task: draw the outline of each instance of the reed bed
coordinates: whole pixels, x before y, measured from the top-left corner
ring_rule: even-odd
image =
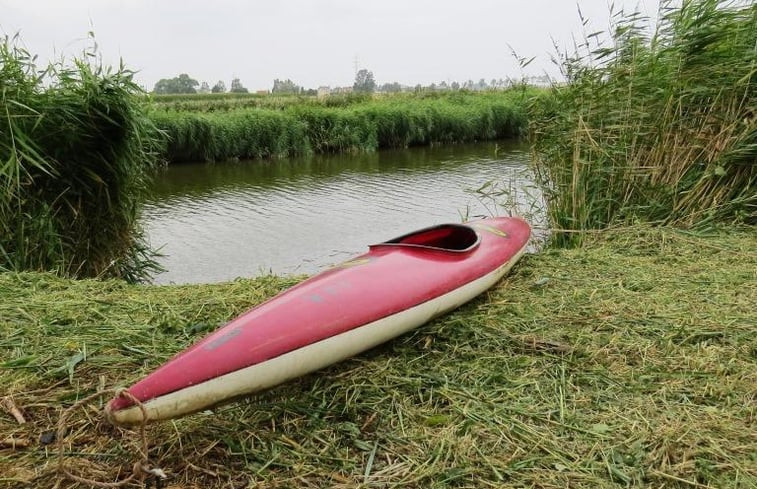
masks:
[[[556,234],[556,244],[577,245],[586,235],[575,231],[604,228],[611,225],[638,220],[685,226],[705,226],[726,222],[757,222],[757,43],[757,6],[752,2],[735,2],[719,0],[686,0],[682,2],[663,2],[657,29],[650,37],[645,18],[621,13],[614,15],[610,45],[596,45],[594,40],[602,37],[591,33],[573,56],[563,59],[562,69],[568,78],[567,85],[554,87],[548,96],[537,98],[530,114],[530,136],[539,173],[549,201],[548,211],[554,228],[568,232]]]
[[[55,64],[41,71],[34,64],[33,57],[8,38],[0,42],[0,152],[0,269],[52,271],[71,277],[119,277],[135,280],[142,277],[154,266],[137,225],[140,197],[146,185],[148,172],[156,160],[157,134],[154,125],[145,117],[135,96],[141,92],[127,69],[109,70],[99,65],[93,52],[69,65]]]
[[[526,128],[525,107],[532,90],[516,89],[509,91],[478,94],[470,93],[456,93],[441,95],[400,95],[389,97],[331,97],[321,100],[296,97],[274,97],[270,105],[259,105],[253,108],[237,108],[229,110],[176,110],[154,106],[149,116],[168,136],[164,154],[169,162],[194,161],[219,161],[236,158],[280,157],[313,153],[371,151],[383,148],[399,148],[418,145],[486,140],[519,136]],[[249,100],[267,100],[262,97]],[[282,104],[279,100],[290,100]]]
[[[152,112],[150,118],[166,135],[161,157],[170,162],[222,161],[237,158],[258,158],[291,156],[308,153],[309,149],[304,124],[290,115],[282,112],[265,109],[217,113],[169,112]]]
[[[685,488],[749,488],[757,486],[755,402],[757,395],[757,337],[754,333],[756,238],[751,230],[701,235],[665,228],[634,227],[591,235],[583,249],[553,249],[524,258],[511,275],[479,299],[415,331],[360,356],[249,399],[170,422],[148,426],[151,460],[170,475],[163,487],[199,488],[280,487],[470,487],[613,488],[621,486]],[[0,487],[84,487],[58,477],[50,437],[62,409],[100,388],[131,383],[232,316],[294,284],[296,279],[268,277],[213,285],[137,286],[118,281],[70,281],[47,274],[0,274],[0,397],[11,400],[28,422],[19,425],[7,407],[0,411],[0,438],[19,444],[0,448]],[[74,412],[65,445],[68,465],[86,476],[108,481],[130,472],[135,456],[136,432],[110,427],[102,418],[99,404]]]

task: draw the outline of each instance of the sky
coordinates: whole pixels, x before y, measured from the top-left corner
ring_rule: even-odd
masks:
[[[171,78],[183,72],[212,86],[220,79],[229,87],[231,78],[238,78],[250,91],[271,89],[274,78],[289,79],[306,88],[352,86],[356,68],[372,70],[377,83],[398,82],[407,85],[499,78],[558,74],[551,60],[553,41],[563,48],[572,46],[572,37],[608,28],[611,0],[383,0],[370,2],[357,0],[274,0],[264,1],[220,0],[0,0],[0,33],[11,36],[19,33],[24,46],[44,63],[52,59],[80,54],[90,43],[87,32],[93,31],[104,63],[116,66],[122,58],[128,68],[137,71],[136,80],[150,91],[160,78]],[[637,10],[655,19],[659,0],[614,0],[615,9]],[[527,68],[521,70],[510,48],[523,58],[537,57]],[[590,22],[583,26],[577,9]]]

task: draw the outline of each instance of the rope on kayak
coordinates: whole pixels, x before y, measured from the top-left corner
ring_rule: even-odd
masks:
[[[159,468],[151,466],[148,459],[148,445],[145,427],[148,419],[147,411],[143,403],[124,388],[102,390],[81,399],[63,411],[58,421],[57,430],[58,472],[70,479],[77,482],[100,488],[119,488],[136,479],[143,481],[148,474],[162,479],[166,477],[165,473]],[[139,408],[142,413],[142,417],[139,428],[141,444],[139,450],[140,459],[134,463],[132,473],[124,479],[114,482],[102,482],[82,477],[71,473],[65,465],[64,460],[64,438],[66,434],[66,420],[73,411],[95,399],[112,393],[117,397],[126,398]]]

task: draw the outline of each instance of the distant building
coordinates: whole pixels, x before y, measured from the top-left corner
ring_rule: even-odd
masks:
[[[267,90],[257,90],[255,93],[259,95],[265,95],[269,94],[269,91]]]
[[[327,97],[331,92],[331,88],[328,86],[319,86],[317,90],[317,97],[320,99]]]
[[[353,87],[351,86],[347,86],[349,87],[337,87],[331,90],[331,94],[348,94],[353,92]]]

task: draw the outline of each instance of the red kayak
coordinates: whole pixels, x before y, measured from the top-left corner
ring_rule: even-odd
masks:
[[[530,235],[530,225],[518,218],[492,218],[461,224],[447,224],[424,229],[370,247],[368,252],[316,275],[243,314],[181,353],[127,390],[144,404],[149,421],[167,419],[198,411],[232,398],[263,390],[342,360],[389,340],[465,303],[492,286],[508,272],[524,251]],[[106,406],[106,414],[113,423],[126,425],[141,422],[143,412],[124,397],[117,397]]]

